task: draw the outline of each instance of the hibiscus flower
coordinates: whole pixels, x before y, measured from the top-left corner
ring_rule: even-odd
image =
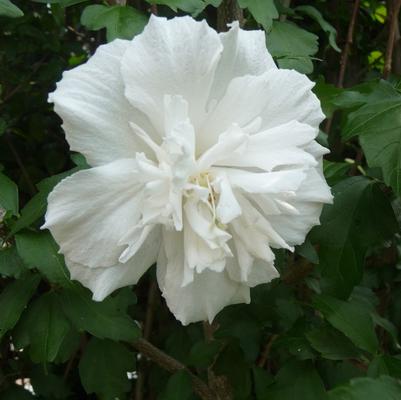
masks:
[[[313,83],[305,76],[293,70],[278,69],[265,47],[265,34],[261,31],[244,31],[234,22],[228,32],[219,34],[204,21],[198,22],[187,16],[169,20],[152,16],[144,31],[131,41],[117,40],[100,47],[87,63],[65,73],[49,98],[63,121],[63,126],[70,149],[83,154],[91,168],[76,173],[60,182],[49,196],[45,225],[58,243],[72,277],[90,289],[95,300],[100,301],[119,287],[135,284],[150,266],[157,261],[157,281],[169,308],[183,324],[213,318],[226,305],[250,301],[250,288],[278,277],[273,249],[292,249],[303,242],[310,228],[318,223],[323,204],[331,202],[332,196],[322,174],[322,157],[326,150],[315,141],[320,123],[324,117],[318,100],[312,92]]]

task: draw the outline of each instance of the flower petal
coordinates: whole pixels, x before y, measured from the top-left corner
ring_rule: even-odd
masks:
[[[142,197],[139,184],[135,184],[138,180],[135,160],[117,160],[112,163],[78,172],[60,182],[48,197],[48,208],[45,219],[47,223],[41,228],[49,228],[60,247],[60,252],[73,262],[91,267],[105,267],[118,264],[118,259],[126,246],[120,243],[121,238],[135,226],[140,218]]]
[[[101,301],[116,289],[130,285],[136,284],[140,278],[147,270],[156,261],[160,246],[161,236],[160,228],[152,229],[152,231],[133,257],[125,264],[119,263],[110,267],[102,268],[92,268],[72,262],[66,258],[66,264],[71,274],[71,278],[78,281],[93,292],[93,299],[96,301]]]
[[[297,210],[298,214],[295,217],[291,211],[286,212],[282,209],[280,215],[269,215],[268,219],[275,231],[279,233],[288,244],[293,245],[298,245],[303,243],[307,234],[312,227],[320,223],[319,219],[324,203],[331,203],[333,198],[331,194],[330,189],[321,174],[317,169],[313,168],[307,171],[307,176],[297,191],[295,196],[291,198],[285,199],[285,202]]]
[[[189,17],[174,18],[170,20],[152,16],[143,33],[135,37],[129,46],[122,60],[122,73],[126,88],[125,92],[126,96],[133,106],[139,109],[151,118],[160,135],[163,136],[164,126],[163,98],[165,94],[172,95],[181,95],[188,101],[190,118],[195,127],[205,113],[207,101],[216,67],[223,48],[218,34],[208,26],[206,21],[198,22]]]
[[[122,78],[119,71],[122,57],[127,47],[129,42],[124,40],[116,40],[106,45],[100,46],[88,62],[64,73],[62,79],[57,85],[57,89],[49,95],[49,101],[53,102],[55,110],[63,120],[63,126],[70,148],[83,154],[90,165],[101,165],[118,159],[134,157],[135,152],[143,150],[143,146],[132,131],[129,125],[129,120],[135,120],[135,123],[147,128],[148,124],[144,116],[135,111],[125,98]]]
[[[230,83],[224,96],[209,113],[202,126],[199,135],[201,142],[199,147],[202,152],[214,144],[221,133],[225,131],[235,122],[243,129],[251,124],[263,130],[285,124],[291,121],[296,121],[307,124],[316,129],[324,118],[319,101],[311,90],[314,85],[306,76],[292,70],[270,69],[260,76],[245,76],[233,79]],[[260,124],[255,124],[258,118],[262,120]]]
[[[226,272],[217,272],[206,270],[199,274],[195,273],[192,282],[183,287],[181,283],[185,265],[183,241],[183,233],[169,232],[165,231],[163,237],[164,245],[161,250],[158,261],[157,270],[158,282],[168,306],[177,319],[186,325],[192,322],[202,321],[207,319],[212,322],[216,314],[226,306],[231,304],[244,303],[250,303],[250,292],[249,287],[240,283],[231,280]]]
[[[265,32],[261,30],[251,30],[251,31],[240,29],[238,21],[234,21],[230,26],[230,31],[218,34],[224,47],[221,59],[217,68],[210,96],[210,99],[219,100],[224,94],[230,81],[235,78],[246,75],[261,75],[269,69],[277,68],[273,60],[266,47],[266,41]]]

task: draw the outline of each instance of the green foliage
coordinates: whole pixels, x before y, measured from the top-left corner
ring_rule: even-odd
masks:
[[[0,0],[0,16],[10,17],[13,18],[20,17],[24,15],[22,11],[16,6],[8,0]]]
[[[79,365],[79,373],[83,386],[88,394],[95,393],[103,398],[110,399],[118,398],[122,396],[130,390],[130,383],[128,379],[127,372],[132,372],[135,368],[135,356],[125,345],[108,340],[101,340],[96,338],[92,338],[86,347]]]
[[[117,38],[126,39],[131,39],[142,31],[147,22],[147,16],[132,7],[112,6],[112,7],[101,5],[91,5],[86,7],[81,16],[81,23],[89,29],[92,30],[98,30],[104,28],[107,30],[107,40],[111,41]]]
[[[0,173],[0,185],[1,189],[0,194],[0,206],[6,210],[16,215],[18,214],[18,188],[16,184],[12,181],[4,174]]]
[[[62,179],[88,166],[82,154],[70,154],[59,119],[46,99],[63,72],[85,62],[100,44],[119,38],[128,40],[141,33],[152,11],[163,17],[190,14],[216,28],[221,0],[129,0],[125,2],[94,0],[0,0],[0,225],[0,398],[6,400],[40,400],[97,398],[102,400],[134,398],[136,389],[141,386],[142,399],[193,400],[199,398],[185,369],[172,374],[135,349],[135,340],[143,334],[155,346],[187,367],[205,383],[210,379],[236,400],[395,400],[401,398],[401,274],[400,270],[401,178],[401,87],[400,42],[395,43],[392,75],[386,80],[381,79],[388,36],[386,1],[361,1],[348,58],[343,85],[339,87],[340,50],[344,48],[352,13],[352,1],[325,1],[237,0],[244,15],[244,29],[265,29],[267,46],[278,66],[307,73],[328,119],[322,123],[317,140],[331,151],[323,161],[324,174],[334,196],[333,204],[324,207],[320,222],[293,254],[282,250],[274,251],[281,279],[251,289],[251,303],[231,306],[219,313],[212,327],[200,323],[182,326],[173,318],[158,290],[152,291],[153,269],[134,287],[121,288],[101,302],[92,301],[90,291],[71,279],[65,262],[49,232],[41,231],[49,193]],[[32,384],[35,395],[20,385],[22,379]]]
[[[274,0],[239,0],[238,2],[241,8],[247,8],[257,22],[262,25],[264,29],[268,31],[271,27],[274,19],[278,19],[279,15],[278,11],[274,2]]]
[[[294,69],[302,73],[311,73],[313,70],[313,64],[311,58],[318,50],[318,37],[290,22],[281,22],[278,21],[274,22],[271,30],[267,37],[267,46],[272,55],[276,58],[278,63],[281,68]]]

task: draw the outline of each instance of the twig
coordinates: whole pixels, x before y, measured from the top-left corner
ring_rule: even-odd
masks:
[[[353,7],[351,20],[348,28],[347,39],[341,55],[339,77],[338,76],[337,86],[341,88],[343,87],[344,80],[349,54],[353,41],[355,26],[359,8],[360,4],[360,0],[355,0]]]
[[[216,397],[213,391],[207,386],[205,382],[195,375],[183,364],[177,360],[168,355],[156,347],[146,340],[141,337],[132,344],[135,349],[154,362],[164,369],[168,371],[173,373],[179,371],[184,370],[190,375],[193,387],[196,394],[203,400],[216,400]]]
[[[223,0],[221,4],[217,10],[217,29],[220,33],[228,30],[227,24],[237,20],[241,26],[243,23],[243,13],[242,9],[238,6],[237,0]]]
[[[208,381],[209,385],[214,391],[217,395],[219,400],[232,400],[232,393],[230,385],[227,378],[223,375],[219,376],[216,376],[211,365],[209,366],[207,371],[208,377]],[[207,320],[203,322],[203,327],[205,339],[209,342],[214,340],[213,336],[215,331],[218,327],[214,324],[210,324]]]
[[[32,197],[37,192],[36,188],[31,179],[17,151],[8,136],[9,135],[5,135],[5,139],[10,149],[10,150],[14,157],[16,162],[17,163],[26,182],[29,188],[30,194]]]
[[[153,14],[157,16],[158,14],[158,8],[156,4],[152,4],[150,9],[152,14]]]
[[[385,58],[385,62],[383,72],[383,78],[387,80],[391,72],[392,66],[392,62],[394,46],[397,26],[399,13],[400,13],[401,4],[401,0],[393,0],[389,6],[389,13],[388,17],[389,23],[389,32],[386,49]]]
[[[257,363],[260,368],[264,368],[265,365],[268,359],[273,343],[278,337],[278,336],[279,335],[275,334],[271,336],[268,341],[264,348],[264,349]]]
[[[153,324],[157,290],[157,286],[156,281],[152,279],[150,283],[148,294],[148,299],[145,320],[143,332],[143,336],[145,340],[149,340]],[[145,382],[143,369],[141,363],[137,371],[138,376],[136,381],[135,390],[135,400],[143,400],[143,387]]]

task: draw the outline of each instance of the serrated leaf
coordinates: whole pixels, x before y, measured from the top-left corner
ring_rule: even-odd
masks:
[[[6,332],[14,327],[27,304],[37,287],[40,281],[40,276],[28,273],[22,278],[7,285],[0,295],[0,340]]]
[[[274,0],[239,0],[238,3],[241,8],[247,8],[257,22],[263,26],[265,30],[269,30],[271,27],[274,19],[278,19],[279,15],[278,11],[274,2]]]
[[[21,10],[10,1],[8,0],[0,0],[0,16],[15,18],[23,16],[24,14]]]
[[[295,7],[295,11],[299,12],[303,14],[307,15],[316,21],[324,31],[328,34],[329,42],[331,47],[338,52],[341,52],[340,48],[337,45],[336,40],[337,32],[335,28],[329,23],[325,20],[319,10],[312,6],[308,5],[301,6]]]
[[[278,63],[281,68],[294,69],[302,73],[311,73],[313,70],[313,64],[310,57],[318,51],[318,37],[290,22],[284,22],[274,21],[270,32],[267,36],[267,47],[274,58],[276,58]]]
[[[63,256],[58,253],[58,246],[52,237],[49,232],[26,232],[17,234],[15,237],[17,249],[20,256],[28,266],[37,268],[50,282],[59,284],[66,287],[70,287],[74,285],[70,280],[68,272],[65,266]]]
[[[109,42],[117,38],[126,39],[131,39],[142,31],[148,21],[148,17],[144,14],[132,7],[126,6],[89,5],[84,10],[81,16],[81,23],[90,30],[98,30],[104,28],[107,30],[107,39]]]
[[[16,184],[4,174],[0,173],[0,206],[4,208],[7,211],[11,211],[14,215],[18,215],[18,188]]]
[[[58,294],[63,310],[77,329],[86,331],[99,338],[107,338],[118,341],[122,340],[131,342],[140,336],[140,331],[138,325],[120,307],[118,296],[108,298],[101,302],[94,302],[90,297],[89,291],[83,289],[79,287],[75,287],[71,289],[65,289]]]
[[[389,186],[391,186],[396,194],[401,195],[401,95],[389,97],[383,97],[378,100],[371,101],[350,114],[348,118],[342,134],[343,140],[348,140],[355,136],[359,135],[359,140],[370,168],[379,167],[382,169],[385,183]]]
[[[130,390],[131,384],[127,376],[127,372],[133,372],[135,368],[135,355],[123,345],[109,340],[101,340],[96,338],[92,338],[86,347],[79,364],[79,373],[83,387],[88,394],[95,393],[103,398],[112,399],[118,398]]]
[[[375,333],[374,326],[371,316],[361,304],[353,302],[346,302],[327,295],[322,295],[314,297],[313,305],[323,314],[325,318],[332,326],[340,331],[352,341],[355,345],[361,349],[374,354],[378,348],[378,341]]]
[[[310,236],[313,243],[319,245],[320,270],[323,277],[322,284],[323,291],[343,298],[347,298],[355,285],[359,283],[362,277],[362,270],[364,257],[368,248],[381,243],[392,236],[398,229],[396,219],[390,201],[380,188],[378,184],[364,177],[359,176],[344,180],[332,188],[334,196],[334,204],[325,207],[321,216],[321,224],[312,231]]]

